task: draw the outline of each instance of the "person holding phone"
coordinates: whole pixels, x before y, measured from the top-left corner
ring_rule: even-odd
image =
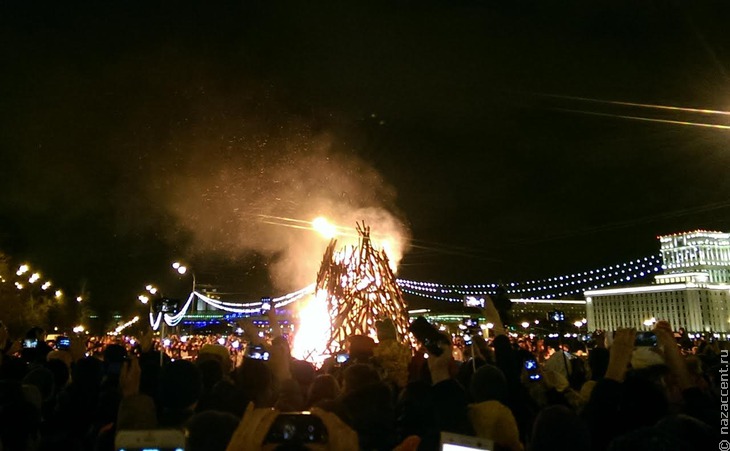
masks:
[[[359,446],[357,433],[338,418],[335,414],[316,408],[310,411],[285,414],[275,409],[267,408],[261,408],[257,409],[250,403],[228,446],[227,451],[250,450],[272,450],[284,445],[301,446],[305,449],[316,450],[356,450]]]
[[[23,341],[23,346],[21,352],[21,356],[27,363],[42,363],[46,361],[47,356],[53,349],[45,342],[46,335],[45,331],[40,327],[32,327],[26,334]]]

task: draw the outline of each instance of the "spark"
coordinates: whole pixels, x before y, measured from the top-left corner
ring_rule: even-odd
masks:
[[[557,108],[553,108],[554,110],[588,115],[609,117],[649,122],[663,123],[676,125],[691,126],[726,130],[730,130],[730,126],[726,125],[704,123],[700,122],[694,122],[662,119],[634,116],[606,113],[602,113],[580,110]]]
[[[548,94],[539,94],[546,97],[562,98],[565,99],[607,104],[637,107],[642,108],[675,111],[679,111],[692,113],[721,115],[730,116],[730,111],[715,110],[683,107],[657,104],[648,104],[631,102],[608,100],[571,96]]]
[[[316,218],[312,221],[312,227],[319,233],[324,237],[330,239],[337,235],[337,226],[332,224],[325,218],[320,216]]]
[[[265,219],[261,222],[268,224],[287,227],[297,229],[315,231],[321,234],[323,233],[317,228],[323,225],[322,221],[326,222],[328,226],[332,228],[333,237],[335,235],[350,237],[356,237],[358,236],[355,230],[351,228],[334,225],[328,222],[322,216],[312,221],[291,218],[260,214],[259,217]]]

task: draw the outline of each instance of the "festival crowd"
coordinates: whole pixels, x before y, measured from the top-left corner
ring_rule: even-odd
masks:
[[[443,433],[482,438],[498,450],[716,450],[720,437],[721,356],[728,343],[678,339],[669,323],[660,320],[654,325],[654,343],[631,328],[595,334],[590,346],[579,349],[554,340],[511,335],[502,327],[498,312],[488,309],[483,313],[495,326],[489,339],[475,333],[468,345],[433,328],[428,339],[420,338],[416,350],[399,340],[391,320],[377,321],[377,341],[362,335],[350,336],[344,352],[325,360],[320,368],[291,356],[288,338],[275,332],[266,342],[254,336],[172,336],[159,341],[148,331],[133,337],[73,338],[62,346],[49,346],[41,329],[31,329],[23,340],[11,340],[5,328],[0,329],[0,439],[3,450],[114,450],[117,431],[171,429],[184,430],[187,450],[327,449],[332,450],[440,450]],[[309,411],[308,433],[280,433],[282,413]]]

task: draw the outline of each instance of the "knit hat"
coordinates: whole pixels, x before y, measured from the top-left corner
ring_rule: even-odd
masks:
[[[515,418],[509,408],[497,401],[492,400],[468,405],[468,415],[476,436],[493,440],[495,444],[512,451],[522,451],[523,447],[519,438],[519,432]]]

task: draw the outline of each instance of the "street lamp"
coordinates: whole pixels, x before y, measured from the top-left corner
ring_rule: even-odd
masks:
[[[176,270],[180,275],[183,275],[187,273],[189,268],[181,263],[177,261],[173,263],[172,264],[172,268]],[[191,269],[190,273],[192,277],[192,292],[195,292],[196,282],[195,274]]]

